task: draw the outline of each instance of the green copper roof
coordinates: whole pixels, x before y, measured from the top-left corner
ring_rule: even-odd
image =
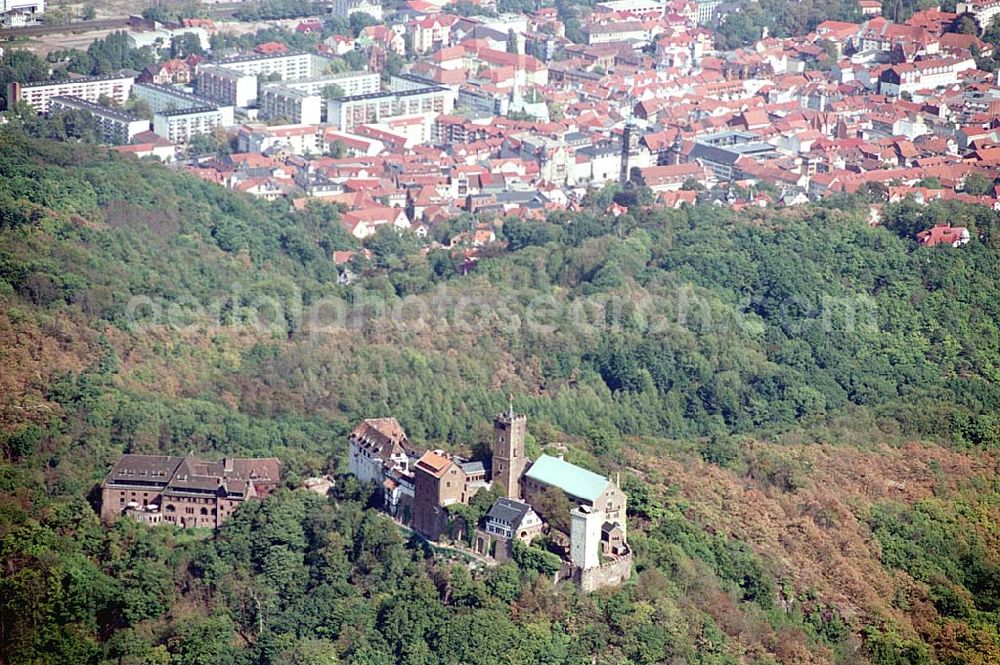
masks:
[[[528,478],[543,484],[558,487],[568,494],[592,503],[606,488],[609,482],[607,478],[557,458],[542,454],[531,466],[526,474]]]

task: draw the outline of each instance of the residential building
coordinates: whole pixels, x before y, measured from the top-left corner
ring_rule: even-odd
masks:
[[[214,100],[185,92],[177,87],[147,83],[136,83],[132,88],[132,96],[145,102],[154,114],[161,112],[208,107],[218,108],[221,118],[221,124],[226,127],[235,125],[235,113],[233,105],[223,105],[217,106]]]
[[[645,20],[659,18],[666,12],[665,2],[658,0],[608,0],[597,3],[594,7],[594,11],[600,14],[612,14],[633,16]]]
[[[544,523],[530,505],[510,498],[499,498],[492,506],[483,521],[483,525],[476,530],[474,547],[478,554],[491,556],[500,562],[510,559],[512,555],[513,543],[517,541],[529,546],[533,539],[542,533]]]
[[[53,97],[50,104],[50,112],[62,110],[76,110],[88,112],[94,119],[97,128],[105,142],[118,145],[128,143],[137,135],[150,129],[150,121],[118,109],[105,107],[98,104],[74,97],[68,96]]]
[[[405,229],[410,228],[411,224],[403,208],[386,206],[375,206],[357,210],[353,210],[343,214],[342,221],[352,235],[361,240],[375,234],[380,226],[389,225],[399,229]]]
[[[376,93],[381,90],[381,76],[374,72],[358,72],[350,71],[336,74],[326,75],[314,78],[283,82],[282,85],[288,88],[299,90],[312,94],[317,94],[326,97],[325,91],[331,86],[338,86],[342,91],[342,96],[349,96]]]
[[[965,59],[955,58],[934,59],[895,65],[883,71],[879,78],[879,93],[894,96],[913,93],[919,90],[929,90],[957,83],[962,72],[976,69],[975,60],[970,57]]]
[[[624,42],[633,42],[638,47],[649,43],[649,32],[640,21],[626,21],[622,22],[600,23],[596,24],[592,23],[585,26],[583,31],[586,39],[586,43],[590,45]]]
[[[383,9],[380,0],[332,0],[328,5],[328,11],[331,16],[345,19],[349,18],[352,14],[360,12],[368,15],[378,21],[383,21]]]
[[[706,25],[713,24],[715,20],[716,9],[722,4],[722,0],[696,0],[697,8],[697,21],[699,25]]]
[[[313,94],[284,86],[267,86],[261,91],[258,101],[259,112],[261,119],[270,120],[283,119],[292,124],[319,124],[322,120],[322,98],[317,94]]]
[[[213,129],[223,125],[221,113],[218,108],[209,106],[154,112],[153,123],[153,131],[158,135],[174,143],[186,143],[195,135],[211,133]]]
[[[457,106],[468,111],[475,116],[506,116],[510,108],[510,100],[509,95],[490,91],[480,83],[474,82],[469,82],[461,85],[458,89],[456,101]]]
[[[101,490],[101,518],[108,523],[124,515],[151,524],[171,524],[175,526],[216,528],[226,521],[244,501],[269,495],[280,483],[280,461],[275,458],[226,458],[217,462],[204,461],[191,455],[181,457],[126,454],[120,457],[103,482]]]
[[[24,83],[12,82],[7,86],[7,100],[27,102],[38,114],[47,114],[53,98],[63,96],[70,96],[91,102],[97,102],[103,97],[119,105],[125,105],[135,80],[134,76],[99,76],[97,77],[82,77],[49,81],[28,82]]]
[[[939,245],[949,245],[953,247],[958,247],[966,244],[971,240],[971,235],[966,227],[953,227],[948,224],[937,224],[931,228],[920,232],[916,236],[919,243],[926,246],[931,247]]]
[[[137,81],[163,85],[178,84],[190,84],[193,74],[192,68],[185,60],[177,59],[172,59],[166,61],[152,64],[147,67],[137,79]]]
[[[200,95],[217,102],[243,108],[250,107],[257,102],[258,86],[256,74],[245,72],[237,69],[215,66],[198,67],[197,90]]]
[[[458,18],[453,16],[448,17],[431,15],[413,21],[408,24],[413,50],[419,54],[425,54],[451,45],[451,28]]]
[[[675,191],[680,190],[685,183],[690,180],[706,187],[710,184],[710,172],[697,161],[674,165],[654,166],[635,169],[638,176],[637,181],[654,192]]]
[[[238,135],[239,152],[262,153],[270,153],[277,150],[284,150],[293,155],[316,155],[324,153],[326,140],[322,131],[314,125],[297,124],[293,125],[281,125],[245,124],[240,127]]]
[[[306,79],[313,76],[314,68],[314,58],[319,58],[308,53],[296,51],[281,52],[264,54],[257,53],[240,55],[216,61],[210,65],[198,66],[199,77],[203,69],[210,67],[219,67],[257,76],[264,76],[277,75],[283,81]]]
[[[436,85],[423,88],[348,96],[327,101],[327,122],[342,131],[352,131],[359,125],[379,122],[384,119],[402,115],[450,113],[454,106],[454,92]]]

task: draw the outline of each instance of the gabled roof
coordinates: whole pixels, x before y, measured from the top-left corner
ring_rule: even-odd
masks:
[[[441,477],[453,463],[451,460],[435,452],[428,451],[416,462],[416,468],[421,470],[437,478]]]
[[[526,477],[539,483],[561,489],[568,494],[576,498],[591,502],[597,499],[605,490],[610,482],[607,478],[593,472],[574,465],[559,458],[543,455],[527,470]]]
[[[499,498],[493,505],[485,517],[488,521],[492,520],[501,522],[516,528],[524,518],[532,509],[528,504],[508,498]]]

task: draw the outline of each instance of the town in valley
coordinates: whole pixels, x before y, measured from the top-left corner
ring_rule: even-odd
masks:
[[[909,199],[919,204],[944,198],[1000,208],[992,181],[1000,158],[997,136],[1000,93],[990,40],[1000,5],[990,0],[959,2],[954,11],[926,8],[894,21],[875,0],[858,0],[853,21],[824,19],[800,35],[773,37],[764,26],[758,39],[733,47],[735,27],[750,6],[718,0],[607,0],[569,13],[564,7],[485,0],[409,0],[388,8],[376,0],[338,0],[301,4],[309,16],[255,19],[251,10],[218,11],[208,2],[197,17],[174,16],[163,8],[119,19],[103,42],[126,49],[137,68],[109,71],[96,48],[56,50],[60,35],[36,48],[48,61],[47,76],[7,81],[7,112],[59,118],[83,114],[92,123],[91,138],[132,156],[162,160],[220,186],[297,207],[336,205],[346,232],[361,241],[385,227],[412,232],[426,249],[449,249],[465,273],[500,239],[504,219],[543,220],[556,211],[574,211],[597,192],[615,193],[607,214],[626,215],[631,206],[683,207],[702,203],[739,210],[797,206],[840,194],[862,193],[870,198],[870,224],[879,224],[883,204]],[[46,26],[44,0],[12,0],[0,6],[9,35]],[[923,244],[960,246],[971,240],[968,230],[943,221],[918,237]],[[333,255],[344,282],[363,269],[371,253],[354,249]],[[86,34],[84,22],[65,27]]]

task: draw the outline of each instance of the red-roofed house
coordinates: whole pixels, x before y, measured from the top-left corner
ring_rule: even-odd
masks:
[[[369,46],[374,45],[395,53],[401,56],[405,54],[405,41],[402,36],[390,28],[384,25],[372,25],[364,28],[359,36],[357,41],[363,46]]]
[[[940,224],[917,234],[917,239],[919,243],[927,246],[935,246],[943,244],[947,244],[953,247],[958,247],[968,243],[971,238],[969,231],[966,227],[952,227],[947,224]]]
[[[460,18],[449,14],[437,14],[412,21],[407,26],[411,34],[413,47],[416,52],[422,54],[437,50],[451,45],[451,28]]]
[[[678,191],[686,181],[691,180],[707,187],[710,180],[710,171],[697,162],[690,162],[681,164],[661,166],[655,166],[638,169],[639,181],[654,192]]]
[[[410,228],[410,222],[402,208],[381,207],[381,206],[347,212],[343,216],[343,222],[349,232],[357,238],[362,239],[373,235],[379,227],[388,224],[400,229],[406,229]]]

